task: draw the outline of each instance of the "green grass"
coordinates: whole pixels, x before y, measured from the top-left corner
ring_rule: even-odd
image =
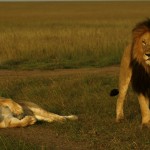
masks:
[[[11,69],[15,68],[22,69],[45,69],[66,68],[95,67],[105,66],[119,63],[122,52],[126,44],[130,41],[131,31],[135,23],[146,18],[149,13],[149,2],[60,2],[56,2],[18,3],[4,3],[0,2],[0,20],[3,20],[0,24],[0,68]]]
[[[36,139],[38,139],[35,132],[37,127],[44,128],[42,133],[46,140],[50,139],[46,135],[47,130],[52,130],[56,135],[61,136],[66,143],[74,142],[72,149],[80,145],[80,149],[113,149],[117,150],[136,149],[150,149],[150,137],[149,130],[142,130],[140,126],[141,120],[141,116],[138,102],[135,96],[131,90],[129,92],[127,96],[128,101],[126,101],[125,107],[125,111],[126,119],[124,123],[118,124],[115,123],[115,115],[116,97],[113,98],[109,96],[109,93],[112,88],[117,87],[117,78],[112,75],[106,75],[108,76],[97,74],[91,73],[89,74],[69,75],[54,77],[38,77],[18,78],[14,79],[13,77],[6,80],[1,80],[0,85],[1,96],[10,97],[17,100],[28,100],[36,103],[40,105],[49,111],[56,113],[65,115],[70,114],[75,114],[79,116],[79,120],[74,122],[67,122],[63,124],[58,123],[54,123],[50,124],[46,123],[36,125],[24,129],[24,135],[30,128],[33,135],[34,142],[37,149],[40,149],[43,141],[36,143]],[[3,145],[11,142],[7,138],[3,141]],[[44,146],[49,149],[51,144],[51,140]],[[53,149],[57,149],[58,143],[53,146]],[[28,144],[27,140],[21,142]],[[24,139],[22,134],[19,139]],[[9,139],[11,136],[11,128],[9,131],[10,132]],[[61,149],[65,148],[60,145]],[[17,141],[15,145],[18,145]],[[29,139],[30,143],[32,141]]]
[[[15,139],[9,138],[11,137],[0,136],[0,143],[1,147],[0,145],[0,150],[11,150],[9,149],[14,150],[30,150],[28,149],[32,150],[36,150],[41,149],[36,146],[32,144],[27,143],[21,140]]]

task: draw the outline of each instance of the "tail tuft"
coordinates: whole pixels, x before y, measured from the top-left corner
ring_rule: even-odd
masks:
[[[113,89],[112,91],[111,89],[110,96],[115,96],[119,94],[119,90],[117,89]]]

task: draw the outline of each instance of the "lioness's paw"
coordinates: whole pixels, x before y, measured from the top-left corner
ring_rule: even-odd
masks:
[[[78,117],[75,115],[70,115],[65,117],[69,120],[73,120],[72,121],[78,120]]]
[[[12,113],[16,114],[14,115],[19,115],[23,113],[23,109],[22,108],[19,104],[16,104],[12,107],[11,108]]]
[[[25,119],[28,124],[28,125],[32,125],[36,122],[36,118],[32,116],[27,116],[23,119]]]

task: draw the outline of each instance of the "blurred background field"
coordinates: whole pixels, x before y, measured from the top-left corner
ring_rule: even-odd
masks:
[[[0,5],[0,68],[11,69],[17,68],[20,69],[45,69],[68,68],[95,67],[101,67],[119,63],[124,48],[130,40],[131,36],[131,31],[135,24],[136,23],[149,17],[150,2],[78,2],[23,2],[19,3],[13,2],[14,3],[1,2]]]

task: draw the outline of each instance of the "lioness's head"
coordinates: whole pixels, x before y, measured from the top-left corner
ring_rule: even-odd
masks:
[[[147,19],[147,20],[136,25],[132,32],[133,34],[133,46],[132,59],[134,59],[138,61],[138,62],[144,64],[142,65],[146,65],[150,66],[150,19]]]

